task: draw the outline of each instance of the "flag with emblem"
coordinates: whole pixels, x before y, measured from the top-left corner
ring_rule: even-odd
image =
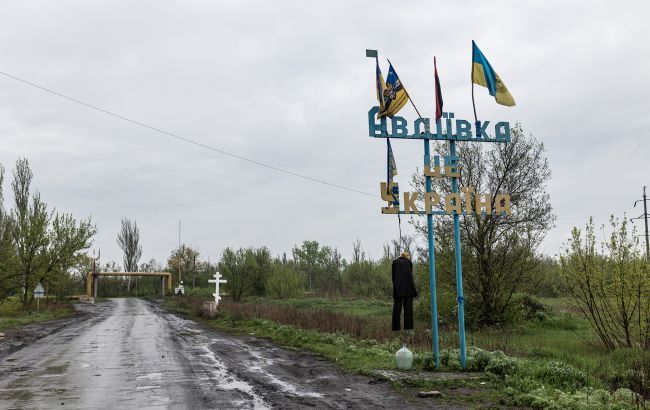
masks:
[[[379,117],[391,117],[397,114],[402,107],[408,102],[409,97],[398,76],[392,65],[390,63],[388,74],[386,78],[385,87],[383,91],[383,98],[384,108],[379,113]]]

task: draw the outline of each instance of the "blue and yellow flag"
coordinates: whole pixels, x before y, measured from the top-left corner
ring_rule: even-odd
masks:
[[[397,113],[408,101],[408,95],[395,71],[390,63],[388,74],[386,80],[385,87],[383,91],[383,99],[384,107],[378,114],[379,117],[391,117],[397,114]]]
[[[379,112],[381,113],[384,109],[384,90],[386,89],[386,85],[382,74],[379,65],[377,58],[376,65],[376,87],[377,97],[379,105]]]
[[[397,169],[392,149],[390,142],[390,138],[387,138],[387,181],[386,188],[390,191],[391,183],[393,182],[393,177],[397,175]],[[399,200],[393,191],[393,200],[396,201]],[[386,193],[392,193],[388,192]]]
[[[472,41],[472,82],[488,88],[490,95],[495,97],[497,103],[506,106],[515,106],[515,101],[505,85],[487,60],[474,41]]]

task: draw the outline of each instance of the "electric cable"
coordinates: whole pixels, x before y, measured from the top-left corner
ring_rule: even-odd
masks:
[[[173,133],[124,116],[75,98],[69,96],[5,72],[0,71],[0,74],[12,79],[28,85],[54,95],[68,100],[86,107],[106,114],[141,127],[169,136],[188,143],[244,161],[279,172],[332,187],[341,189],[373,197],[377,196],[370,193],[356,189],[332,183],[327,181],[291,171],[272,165],[258,161],[211,146]]]

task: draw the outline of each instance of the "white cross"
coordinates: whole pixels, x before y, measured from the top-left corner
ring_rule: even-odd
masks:
[[[220,283],[227,283],[226,279],[222,279],[222,277],[218,271],[214,275],[214,279],[211,279],[207,281],[210,283],[214,283],[215,285],[215,293],[213,293],[213,295],[215,299],[215,304],[216,302],[217,306],[221,298],[219,295],[219,288]]]

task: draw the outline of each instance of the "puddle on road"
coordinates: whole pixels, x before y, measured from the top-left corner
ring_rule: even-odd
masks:
[[[272,384],[276,385],[280,387],[280,391],[301,397],[316,398],[322,398],[325,396],[319,393],[313,392],[303,392],[298,390],[295,386],[276,377],[274,375],[258,366],[252,366],[248,368],[263,375],[268,378],[268,382]]]
[[[161,373],[155,372],[157,373],[151,373],[144,375],[138,376],[137,375],[136,380],[161,380],[162,376],[162,373]]]
[[[200,347],[205,353],[199,356],[210,359],[213,363],[214,368],[208,367],[216,378],[218,387],[225,390],[237,390],[249,396],[252,400],[253,408],[256,410],[270,409],[261,397],[255,393],[253,387],[244,381],[238,379],[227,372],[225,364],[217,358],[215,354],[204,344]]]

